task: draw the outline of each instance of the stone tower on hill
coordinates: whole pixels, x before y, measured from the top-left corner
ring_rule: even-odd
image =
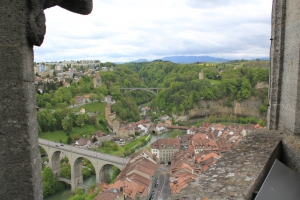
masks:
[[[202,69],[199,73],[199,80],[203,80],[204,78],[204,73]]]
[[[100,74],[97,72],[94,76],[93,80],[93,84],[95,88],[97,88],[101,86],[102,82],[102,80]]]

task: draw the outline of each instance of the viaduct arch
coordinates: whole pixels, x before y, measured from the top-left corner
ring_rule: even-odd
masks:
[[[91,162],[94,167],[96,175],[96,182],[97,184],[104,181],[107,181],[107,178],[105,172],[108,165],[112,165],[118,167],[121,171],[130,160],[126,158],[122,158],[88,150],[78,148],[68,145],[64,145],[43,139],[39,139],[39,146],[43,147],[47,154],[49,159],[49,166],[52,170],[54,174],[58,177],[60,181],[63,181],[71,184],[72,191],[75,191],[78,186],[83,186],[82,166],[82,162],[83,158],[87,158]],[[67,181],[60,177],[60,154],[63,153],[68,157],[71,167],[71,182]]]
[[[122,93],[123,95],[129,92],[136,90],[141,90],[150,92],[155,95],[157,96],[159,91],[159,90],[166,89],[170,89],[168,88],[120,88],[121,92],[123,90],[124,92]]]

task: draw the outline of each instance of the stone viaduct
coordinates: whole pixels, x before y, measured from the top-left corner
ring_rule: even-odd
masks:
[[[150,92],[155,95],[158,95],[159,90],[168,89],[170,88],[120,88],[121,92],[122,90],[125,91],[121,94],[125,95],[123,94],[136,90],[141,90]]]
[[[43,147],[48,155],[49,161],[49,166],[57,177],[60,177],[60,156],[62,152],[68,157],[71,167],[71,182],[60,179],[59,180],[69,183],[71,183],[71,187],[72,191],[75,191],[79,184],[83,184],[82,167],[82,163],[83,157],[87,159],[91,162],[94,167],[96,175],[96,183],[101,183],[99,182],[107,181],[106,173],[106,169],[111,165],[115,166],[122,170],[130,159],[117,157],[93,151],[78,148],[68,145],[64,145],[47,140],[39,139],[39,146]]]

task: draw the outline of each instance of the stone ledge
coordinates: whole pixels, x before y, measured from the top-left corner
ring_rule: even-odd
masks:
[[[300,174],[300,136],[294,135],[287,135],[282,141],[282,162],[290,168],[299,174]]]
[[[179,193],[168,198],[170,200],[205,200],[245,199],[253,199],[253,192],[259,190],[275,159],[281,157],[282,147],[281,142],[285,136],[277,132],[264,129],[262,130],[258,130],[245,138],[235,148],[223,155],[223,157],[206,171],[198,177],[196,181],[190,184]]]

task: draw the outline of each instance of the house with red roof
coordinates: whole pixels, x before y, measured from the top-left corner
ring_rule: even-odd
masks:
[[[181,147],[180,144],[180,142],[178,138],[162,138],[164,139],[159,139],[154,142],[151,144],[150,145],[151,149],[151,153],[156,156],[159,160],[159,163],[162,164],[171,164],[172,157],[174,153],[179,151]]]
[[[170,169],[170,184],[171,190],[173,194],[177,194],[178,193],[191,182],[195,180],[197,176],[201,173],[200,169],[196,167],[195,162],[193,156],[193,151],[192,151],[188,149],[186,150],[182,150],[178,152],[174,153],[171,166]]]
[[[144,149],[131,156],[130,161],[126,165],[117,178],[116,182],[107,186],[107,189],[98,194],[96,200],[104,199],[113,200],[117,199],[118,197],[122,197],[122,200],[125,199],[134,200],[149,199],[153,188],[154,183],[156,182],[157,176],[157,170],[158,166],[156,160],[157,160],[156,156],[152,155],[147,149]],[[117,193],[119,195],[113,195]]]

